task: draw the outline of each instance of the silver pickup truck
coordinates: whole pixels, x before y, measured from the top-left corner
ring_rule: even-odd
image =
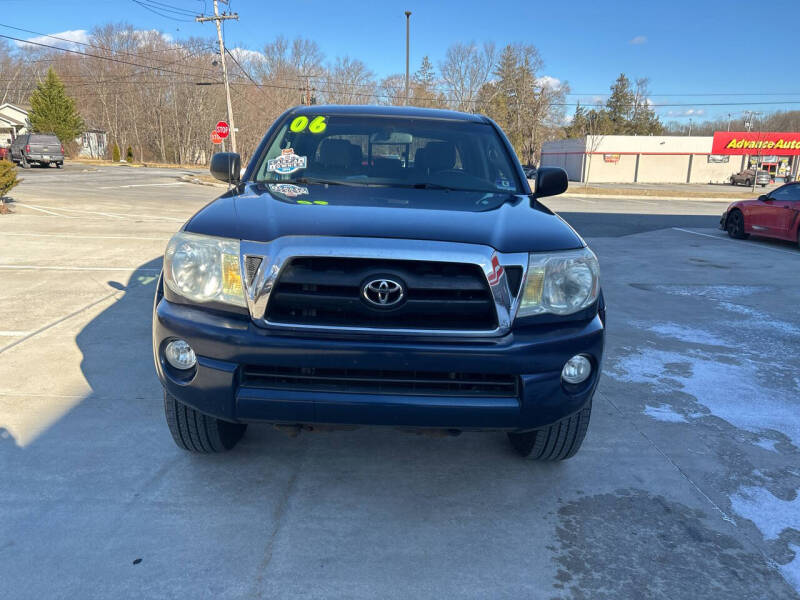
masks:
[[[63,146],[57,137],[51,134],[24,134],[14,140],[10,148],[10,157],[12,161],[18,164],[23,168],[28,168],[29,165],[36,164],[47,166],[54,163],[57,168],[61,168],[64,161],[64,150]]]

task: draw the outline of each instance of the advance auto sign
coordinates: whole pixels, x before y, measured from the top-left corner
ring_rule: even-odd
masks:
[[[800,155],[800,132],[715,132],[711,153],[725,155],[751,155],[756,154],[785,155]]]

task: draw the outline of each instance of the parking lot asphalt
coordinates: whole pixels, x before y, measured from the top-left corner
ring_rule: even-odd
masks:
[[[30,169],[14,193],[13,214],[0,216],[0,597],[6,598],[206,598],[725,598],[800,598],[800,269],[800,249],[767,240],[731,241],[717,228],[720,203],[554,199],[546,203],[576,226],[599,256],[608,308],[607,353],[586,442],[575,459],[543,465],[516,457],[502,434],[470,433],[454,438],[434,438],[375,428],[288,437],[266,426],[252,427],[234,451],[218,456],[192,456],[175,448],[164,422],[160,388],[152,364],[150,338],[152,300],[164,245],[185,219],[219,193],[220,189],[179,182],[182,171],[69,165],[63,171]]]

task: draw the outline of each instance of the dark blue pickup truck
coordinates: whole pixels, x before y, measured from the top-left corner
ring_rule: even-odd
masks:
[[[466,430],[504,431],[519,454],[544,461],[572,457],[584,440],[604,349],[605,312],[597,259],[578,234],[537,199],[563,192],[568,184],[563,169],[538,168],[533,192],[508,140],[496,124],[482,116],[430,109],[350,106],[310,106],[288,110],[269,129],[243,174],[237,154],[219,153],[212,158],[211,173],[232,189],[196,213],[168,243],[154,305],[153,350],[158,376],[164,388],[167,424],[178,447],[199,453],[228,450],[242,438],[248,423],[268,423],[289,431],[370,425],[454,435]]]

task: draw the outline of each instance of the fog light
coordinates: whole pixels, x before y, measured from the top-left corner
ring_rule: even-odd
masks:
[[[590,361],[585,355],[576,355],[567,361],[562,370],[561,376],[563,381],[570,384],[578,384],[584,382],[590,375],[592,371],[592,366]]]
[[[184,370],[192,368],[196,363],[196,357],[194,352],[190,345],[185,340],[177,339],[169,342],[165,348],[164,354],[167,361],[170,365],[177,369]]]

